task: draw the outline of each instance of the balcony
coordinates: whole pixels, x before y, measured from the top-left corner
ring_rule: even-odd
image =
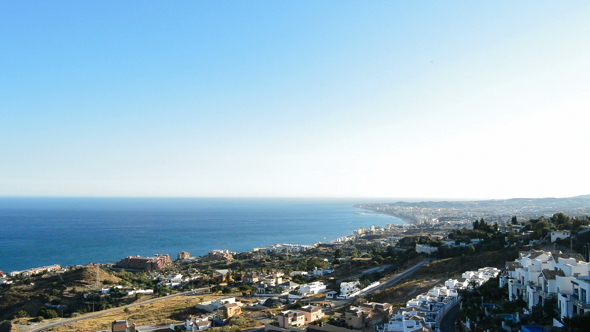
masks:
[[[587,302],[576,297],[572,297],[571,300],[574,305],[585,310],[590,309],[590,303]]]
[[[555,293],[547,292],[541,290],[539,293],[539,295],[545,299],[548,299],[556,296],[556,294]]]

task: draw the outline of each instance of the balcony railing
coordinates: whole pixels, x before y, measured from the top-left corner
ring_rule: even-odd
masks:
[[[581,308],[587,310],[585,309],[590,309],[590,303],[587,302],[583,300],[577,299],[579,298],[572,297],[572,303],[577,306]]]
[[[545,299],[551,298],[556,296],[556,294],[554,293],[546,292],[542,290],[538,293]]]

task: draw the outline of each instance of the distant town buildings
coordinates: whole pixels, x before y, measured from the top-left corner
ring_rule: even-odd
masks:
[[[445,202],[408,202],[386,203],[374,203],[358,205],[355,207],[371,211],[392,215],[414,225],[439,225],[459,226],[468,224],[477,219],[484,218],[489,223],[508,224],[515,215],[520,220],[526,220],[538,218],[542,216],[550,216],[556,213],[564,213],[573,217],[578,216],[583,217],[590,213],[586,203],[582,204],[574,199],[546,198],[544,199],[523,199]]]
[[[53,265],[34,268],[33,268],[21,271],[11,271],[8,275],[12,277],[19,275],[30,276],[38,274],[44,273],[61,270],[62,268],[59,264],[55,264]]]
[[[259,247],[253,248],[253,252],[260,252],[267,253],[271,252],[284,253],[286,252],[295,253],[308,250],[314,247],[310,245],[305,245],[283,244],[272,244],[274,245],[269,245],[265,247]]]

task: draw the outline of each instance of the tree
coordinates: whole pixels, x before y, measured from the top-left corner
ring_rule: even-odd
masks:
[[[25,318],[29,317],[29,315],[27,311],[25,310],[20,310],[15,316],[15,318]]]
[[[306,269],[309,271],[311,271],[315,269],[316,268],[326,268],[328,265],[328,263],[322,259],[318,257],[313,257],[309,259],[306,264]]]
[[[570,221],[570,217],[566,215],[563,213],[556,213],[550,218],[551,222],[558,226],[562,224],[566,224]]]
[[[55,310],[46,308],[44,308],[39,311],[38,316],[45,318],[51,319],[53,318],[57,318],[58,316],[57,312]]]

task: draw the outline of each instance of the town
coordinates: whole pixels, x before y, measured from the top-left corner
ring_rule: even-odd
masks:
[[[48,266],[20,271],[0,272],[1,317],[5,331],[136,331],[149,332],[158,329],[184,329],[192,331],[241,331],[252,330],[284,332],[316,331],[331,332],[367,331],[382,332],[445,331],[500,331],[565,331],[584,323],[581,319],[590,315],[590,283],[588,257],[590,238],[590,220],[577,214],[572,216],[557,212],[546,217],[541,215],[526,221],[516,216],[500,221],[489,222],[484,218],[461,221],[439,218],[438,223],[376,226],[357,230],[351,235],[328,242],[311,245],[277,244],[255,248],[250,252],[236,253],[226,249],[213,250],[204,256],[192,257],[189,252],[179,252],[174,259],[168,254],[157,254],[151,257],[128,256],[115,263],[94,263],[82,266]]]

